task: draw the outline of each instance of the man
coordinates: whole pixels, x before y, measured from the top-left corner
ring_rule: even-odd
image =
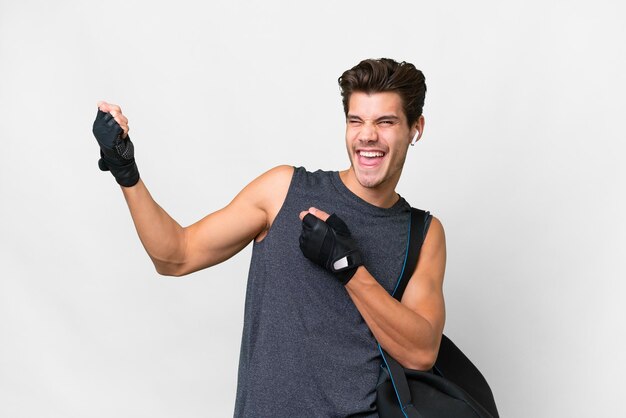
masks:
[[[375,417],[375,391],[381,359],[375,340],[405,367],[426,370],[433,366],[441,339],[445,316],[442,289],[446,252],[442,224],[432,216],[417,266],[400,303],[390,295],[403,267],[411,206],[395,192],[410,144],[420,139],[425,125],[422,110],[426,88],[423,75],[411,64],[382,59],[365,60],[339,77],[346,120],[346,145],[351,166],[342,172],[312,172],[289,166],[277,166],[251,182],[224,208],[183,229],[153,199],[139,177],[128,132],[128,121],[119,107],[101,101],[93,131],[101,147],[100,169],[111,171],[121,186],[141,241],[160,275],[182,276],[227,260],[254,240],[247,291],[235,413],[236,417]]]

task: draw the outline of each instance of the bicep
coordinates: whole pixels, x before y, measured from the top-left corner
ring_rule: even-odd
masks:
[[[415,270],[408,284],[402,299],[402,303],[429,322],[438,339],[442,332],[445,320],[445,308],[443,294],[443,282],[446,260],[446,249],[444,229],[441,223],[437,218],[433,217],[425,239],[421,249],[419,259]]]
[[[228,259],[243,249],[257,236],[268,228],[283,202],[286,195],[293,171],[293,167],[279,166],[265,173],[246,186],[227,206],[205,217],[199,221],[185,228],[185,274],[217,264]]]

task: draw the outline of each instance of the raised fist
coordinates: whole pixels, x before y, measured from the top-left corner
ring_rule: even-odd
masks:
[[[109,104],[105,102],[100,102],[98,106],[98,111],[93,126],[93,133],[100,146],[100,159],[98,163],[100,169],[104,171],[110,171],[121,186],[128,187],[134,186],[139,180],[139,172],[134,157],[134,147],[128,135],[128,120],[121,112],[119,106]]]

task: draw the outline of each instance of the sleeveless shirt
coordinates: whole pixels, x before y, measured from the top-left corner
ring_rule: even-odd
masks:
[[[387,291],[391,293],[401,273],[407,246],[410,206],[402,197],[390,208],[379,208],[359,198],[344,185],[337,172],[318,171],[311,173],[300,167],[295,169],[285,200],[264,240],[254,242],[247,286],[235,408],[234,416],[250,418],[311,417],[378,417],[375,409],[376,387],[381,361],[376,341],[344,287],[333,275],[304,257],[299,247],[301,224],[298,213],[313,206],[330,214],[335,213],[346,222],[365,260],[365,267]]]

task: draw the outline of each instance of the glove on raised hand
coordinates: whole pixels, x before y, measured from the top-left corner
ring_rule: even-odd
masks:
[[[139,172],[134,157],[134,147],[128,135],[125,139],[121,137],[123,130],[110,113],[103,112],[99,109],[93,125],[93,133],[100,146],[100,153],[101,157],[98,163],[100,170],[105,171],[110,171],[121,186],[130,187],[135,185],[139,180]]]
[[[302,220],[302,231],[299,239],[301,251],[309,259],[332,273],[345,285],[353,276],[359,266],[363,264],[362,256],[354,241],[346,224],[333,213],[325,222],[309,213]]]

